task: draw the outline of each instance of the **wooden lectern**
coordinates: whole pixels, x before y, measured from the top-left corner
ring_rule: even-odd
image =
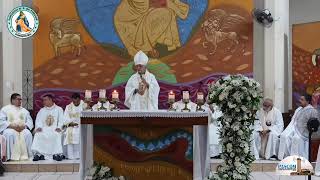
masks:
[[[87,111],[82,113],[81,122],[82,126],[93,125],[93,146],[89,145],[93,150],[93,157],[94,161],[102,163],[111,168],[116,176],[122,175],[131,180],[189,180],[193,180],[193,130],[195,125],[208,125],[208,112],[186,112],[188,113],[163,111],[151,112],[134,112],[126,110],[112,112],[108,111],[102,112],[97,112]],[[89,146],[82,139],[83,146]],[[87,138],[83,134],[81,138]],[[87,133],[86,130],[81,133]],[[81,162],[86,164],[86,161]]]

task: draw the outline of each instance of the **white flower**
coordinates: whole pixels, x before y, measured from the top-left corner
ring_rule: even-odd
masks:
[[[246,155],[249,151],[249,149],[246,145],[243,150],[243,151]]]
[[[234,131],[238,131],[239,129],[239,125],[236,123],[235,122],[232,126],[232,128]]]
[[[240,147],[243,148],[244,146],[244,144],[242,143],[240,143]]]
[[[96,167],[91,167],[89,170],[88,174],[89,176],[93,176],[97,169]]]
[[[226,145],[227,151],[228,152],[232,152],[233,149],[231,148],[233,148],[231,143],[229,143]]]
[[[109,173],[110,169],[109,167],[102,167],[99,172],[99,174],[98,172],[99,176],[104,176],[108,171]]]
[[[230,137],[229,140],[232,141],[233,141],[233,137]]]
[[[257,93],[255,92],[252,93],[253,98],[256,98],[257,97]]]
[[[251,97],[249,96],[247,96],[247,100],[250,101],[251,101]]]
[[[237,134],[240,136],[244,135],[243,134],[243,131],[241,130],[239,130]]]
[[[241,164],[240,166],[235,169],[240,173],[244,174],[247,173],[247,169],[244,164]]]
[[[235,155],[232,151],[230,154],[230,158],[231,156],[233,158]]]
[[[249,80],[248,83],[251,88],[253,85],[253,81],[251,80]]]
[[[229,122],[226,122],[225,125],[226,128],[229,128],[230,126]]]
[[[240,109],[238,108],[234,109],[237,111],[235,112],[240,112]]]
[[[231,110],[232,109],[236,107],[236,104],[232,104],[231,102],[228,102],[228,106]]]
[[[228,164],[232,165],[230,164],[232,164],[232,160],[228,160]]]
[[[241,85],[240,81],[238,80],[232,80],[231,83],[232,85],[237,87]]]
[[[248,109],[243,105],[242,104],[241,108],[244,112],[245,111]]]
[[[240,161],[240,158],[239,157],[235,157],[235,161]]]
[[[229,123],[233,120],[229,117],[224,119],[226,120],[225,121],[228,123]]]
[[[219,100],[222,101],[224,100],[226,96],[224,95],[226,94],[222,93],[219,95]]]
[[[235,161],[234,164],[237,168],[238,167],[242,164],[238,161]]]

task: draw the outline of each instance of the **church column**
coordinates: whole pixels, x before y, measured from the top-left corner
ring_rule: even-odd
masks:
[[[2,72],[2,84],[1,88],[2,92],[1,91],[2,96],[1,100],[2,100],[1,104],[4,105],[8,104],[10,101],[10,97],[11,93],[16,92],[22,94],[22,40],[14,37],[7,29],[7,22],[6,18],[10,11],[14,8],[21,5],[21,0],[1,0],[2,8],[0,12],[3,19],[2,20],[2,64],[1,68]]]
[[[288,74],[286,66],[288,61],[288,51],[287,53],[288,45],[289,23],[289,0],[264,0],[264,8],[269,10],[273,16],[275,21],[273,22],[272,26],[268,28],[264,28],[264,87],[263,85],[264,92],[264,96],[274,99],[274,105],[278,108],[283,112],[288,111],[288,105],[286,100],[288,95],[288,90],[287,86],[288,82]]]

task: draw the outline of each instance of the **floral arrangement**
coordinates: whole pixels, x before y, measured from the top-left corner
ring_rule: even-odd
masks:
[[[221,138],[222,150],[221,158],[224,160],[222,164],[217,167],[217,172],[211,175],[209,178],[214,179],[233,180],[238,179],[248,180],[250,175],[250,164],[254,161],[254,157],[250,151],[250,140],[252,132],[252,127],[254,123],[254,117],[257,110],[259,109],[262,98],[262,91],[259,83],[254,80],[242,75],[228,75],[209,85],[208,103],[210,104],[214,103],[217,105],[224,115],[217,120],[222,124],[219,133]]]
[[[113,176],[112,170],[108,167],[98,163],[94,163],[94,164],[89,170],[88,175],[87,175],[85,180],[124,180],[126,179],[122,176],[117,177]]]

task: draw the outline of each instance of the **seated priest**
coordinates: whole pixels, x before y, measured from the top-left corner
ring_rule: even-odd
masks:
[[[290,155],[299,155],[308,158],[308,138],[307,121],[312,117],[318,117],[318,113],[317,112],[310,104],[311,100],[311,96],[306,94],[301,96],[299,101],[300,103],[300,107],[296,109],[296,110],[292,118],[290,123],[285,130],[281,133],[280,138],[278,157],[281,160]]]
[[[32,157],[31,147],[32,143],[32,135],[30,131],[33,127],[33,121],[29,113],[26,109],[21,106],[22,99],[20,94],[15,93],[11,95],[11,104],[6,106],[1,109],[0,114],[0,129],[5,137],[6,141],[7,155],[7,160],[26,160]]]
[[[64,139],[63,143],[64,147],[66,150],[65,154],[68,159],[79,159],[80,157],[80,117],[81,113],[85,108],[85,103],[81,100],[80,95],[79,93],[75,93],[71,95],[72,102],[68,105],[66,106],[64,114],[64,125],[66,128],[64,135]]]
[[[308,151],[309,141],[308,136],[309,138],[309,132],[307,127],[307,123],[310,118],[319,118],[319,115],[317,110],[311,105],[311,101],[312,97],[309,95],[304,95],[300,97],[300,103],[303,108],[299,113],[296,118],[295,129],[295,133],[292,138],[291,153],[290,155],[298,155],[308,159]]]
[[[35,131],[34,140],[31,148],[34,154],[33,160],[35,161],[47,159],[53,159],[57,161],[61,161],[64,158],[62,154],[63,153],[62,144],[62,128],[64,121],[63,109],[55,104],[53,100],[53,96],[51,94],[43,95],[43,103],[44,107],[38,112],[35,123]]]
[[[160,88],[156,79],[154,75],[147,70],[146,67],[148,62],[148,58],[146,54],[140,51],[134,56],[134,61],[136,73],[131,76],[128,81],[125,88],[125,105],[131,110],[136,110],[140,111],[147,110],[158,110],[158,99]]]
[[[254,130],[254,139],[257,151],[259,152],[259,156],[264,159],[277,158],[279,146],[279,137],[283,130],[284,125],[283,121],[282,114],[277,108],[273,106],[273,102],[270,98],[266,98],[263,103],[263,107],[257,112],[258,120]]]

